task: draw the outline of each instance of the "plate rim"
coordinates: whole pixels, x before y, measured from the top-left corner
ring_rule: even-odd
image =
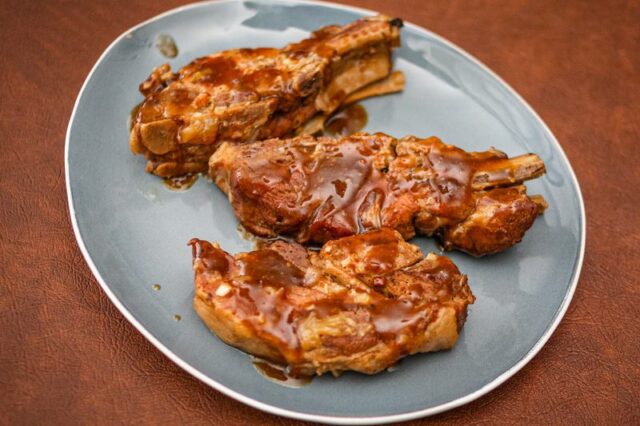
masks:
[[[253,399],[227,387],[201,372],[174,353],[144,327],[115,295],[101,275],[86,247],[78,225],[71,188],[69,161],[70,133],[82,95],[97,68],[112,49],[124,38],[133,31],[162,18],[190,9],[208,6],[214,4],[241,3],[247,0],[203,0],[174,8],[152,17],[126,30],[113,40],[96,61],[82,84],[75,101],[66,131],[64,155],[66,192],[70,219],[77,243],[86,262],[101,288],[127,321],[131,324],[150,342],[170,360],[194,377],[223,394],[252,407],[269,413],[295,419],[336,424],[366,425],[406,421],[433,415],[470,403],[498,387],[518,372],[536,356],[554,333],[565,314],[573,298],[583,267],[586,243],[586,213],[581,189],[576,175],[562,147],[551,130],[538,114],[519,93],[486,65],[460,47],[443,37],[424,28],[403,19],[405,26],[434,38],[481,68],[505,87],[532,115],[537,120],[566,165],[579,202],[580,222],[580,244],[578,257],[572,272],[571,284],[554,316],[553,320],[543,334],[528,352],[510,368],[479,389],[457,399],[425,409],[404,413],[379,416],[330,416],[286,409]],[[332,8],[368,15],[379,13],[369,9],[317,0],[250,0],[261,3],[277,3],[286,4],[299,3]]]

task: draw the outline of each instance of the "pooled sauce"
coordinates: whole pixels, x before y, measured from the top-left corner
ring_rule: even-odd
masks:
[[[156,46],[162,55],[167,58],[175,58],[178,54],[178,49],[174,39],[170,35],[164,34],[159,34],[156,38]]]
[[[252,363],[257,372],[266,379],[276,384],[291,388],[298,388],[307,385],[311,382],[312,377],[308,376],[296,376],[292,375],[288,368],[252,356]]]
[[[190,174],[186,175],[173,177],[163,178],[164,186],[174,191],[184,191],[190,188],[196,182],[198,178],[198,174]]]
[[[324,128],[325,132],[330,136],[337,137],[344,137],[360,131],[364,128],[368,120],[367,110],[361,104],[351,104],[340,110],[331,116],[325,121]]]

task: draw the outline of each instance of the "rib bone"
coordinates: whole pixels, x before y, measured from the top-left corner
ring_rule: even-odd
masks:
[[[545,173],[545,169],[544,162],[535,154],[527,154],[511,158],[503,158],[482,162],[474,175],[472,183],[474,190],[482,190],[494,187],[510,186],[516,184],[541,176]]]

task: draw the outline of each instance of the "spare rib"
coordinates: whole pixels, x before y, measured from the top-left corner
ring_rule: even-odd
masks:
[[[283,48],[234,49],[199,58],[174,73],[167,63],[153,70],[147,80],[140,85],[140,91],[145,97],[133,120],[130,136],[130,148],[134,154],[144,154],[148,160],[147,171],[163,177],[173,177],[193,173],[206,172],[209,158],[222,141],[234,143],[295,135],[315,116],[325,117],[345,102],[398,89],[403,83],[402,76],[395,75],[383,84],[367,87],[372,83],[386,79],[391,73],[391,49],[399,45],[399,30],[402,20],[378,16],[358,20],[345,26],[326,26],[314,32],[310,38]]]
[[[224,143],[211,158],[209,173],[216,183],[228,196],[236,216],[247,230],[261,237],[286,236],[302,243],[319,243],[383,227],[390,227],[400,232],[407,239],[419,234],[438,237],[446,249],[458,249],[477,256],[499,252],[519,242],[547,204],[541,196],[529,197],[522,182],[542,175],[545,171],[544,163],[536,154],[528,154],[510,158],[496,150],[481,152],[465,152],[434,137],[423,139],[412,137],[397,139],[384,134],[359,133],[342,139],[305,136],[289,139],[274,139],[242,145]]]
[[[217,245],[196,239],[192,240],[195,281],[194,309],[210,329],[225,342],[251,354],[288,367],[294,375],[311,375],[331,372],[336,375],[348,370],[371,374],[384,370],[406,355],[452,348],[466,320],[467,306],[475,301],[465,277],[448,258],[430,253],[425,257],[417,247],[404,241],[399,233],[389,229],[383,229],[326,243],[319,252],[307,250],[298,244],[278,241],[263,249],[231,256]]]

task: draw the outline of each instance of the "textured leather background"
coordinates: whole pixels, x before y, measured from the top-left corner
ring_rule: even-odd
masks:
[[[100,2],[1,0],[0,13],[0,424],[140,423],[297,424],[251,409],[205,386],[170,362],[125,320],[102,292],[79,253],[69,221],[64,180],[63,150],[66,127],[76,95],[93,64],[110,42],[127,28],[181,3],[176,0],[119,0]],[[354,4],[406,18],[450,39],[483,61],[516,89],[539,112],[563,145],[582,185],[588,216],[588,237],[585,264],[575,298],[563,322],[540,354],[524,369],[500,388],[475,402],[422,422],[449,423],[539,422],[640,424],[640,315],[640,211],[640,4],[637,0],[595,1],[516,0],[420,1],[349,0]]]

